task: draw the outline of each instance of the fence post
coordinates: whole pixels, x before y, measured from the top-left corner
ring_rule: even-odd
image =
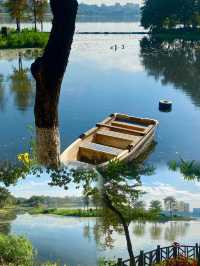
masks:
[[[144,251],[140,251],[139,260],[138,266],[144,266]]]
[[[122,258],[118,258],[117,266],[123,266],[123,263]]]
[[[200,266],[200,247],[198,247],[197,256],[197,266]]]
[[[198,243],[196,243],[195,246],[195,256],[194,254],[196,261],[198,259],[199,249]]]
[[[177,246],[175,244],[173,247],[173,258],[175,258],[176,260],[177,256]]]
[[[158,245],[156,251],[156,263],[160,263],[161,259],[161,253],[160,255],[161,248],[160,250],[160,245]]]

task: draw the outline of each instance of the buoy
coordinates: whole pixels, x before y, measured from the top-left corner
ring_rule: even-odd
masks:
[[[160,100],[159,103],[159,110],[163,112],[170,112],[172,109],[172,101],[164,100]]]

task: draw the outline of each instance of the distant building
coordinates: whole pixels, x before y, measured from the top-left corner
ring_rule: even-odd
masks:
[[[182,201],[178,201],[180,202],[177,202],[177,211],[182,212],[189,212],[190,207],[189,204]]]
[[[200,208],[193,208],[193,215],[196,216],[200,217]]]

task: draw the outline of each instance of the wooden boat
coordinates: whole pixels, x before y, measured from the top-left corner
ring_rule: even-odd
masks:
[[[64,151],[61,155],[61,162],[65,164],[76,161],[76,162],[87,163],[101,167],[106,167],[110,160],[115,159],[115,158],[121,161],[130,161],[136,158],[143,153],[146,148],[150,145],[153,140],[158,121],[156,120],[145,118],[140,118],[116,113],[111,115],[100,123],[97,124],[95,128],[90,129],[90,130],[83,134]]]

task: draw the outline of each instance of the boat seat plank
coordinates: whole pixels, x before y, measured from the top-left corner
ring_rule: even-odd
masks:
[[[142,136],[146,135],[146,132],[139,131],[134,129],[123,128],[118,126],[114,126],[100,123],[97,123],[97,127],[103,127],[111,129],[113,131],[119,132],[123,132],[123,133],[132,135],[137,136]]]
[[[118,121],[113,121],[111,124],[114,126],[122,127],[123,128],[134,129],[138,131],[145,132],[145,131],[147,128],[148,127],[136,125],[124,122]]]
[[[100,130],[95,134],[98,135],[114,138],[120,140],[124,140],[132,142],[134,141],[138,141],[140,138],[136,136],[129,134],[127,134],[123,133],[110,130]]]
[[[89,142],[88,143],[84,143],[80,145],[80,151],[81,149],[91,151],[102,153],[103,153],[113,156],[118,156],[123,150],[117,148],[106,146],[100,144]]]

